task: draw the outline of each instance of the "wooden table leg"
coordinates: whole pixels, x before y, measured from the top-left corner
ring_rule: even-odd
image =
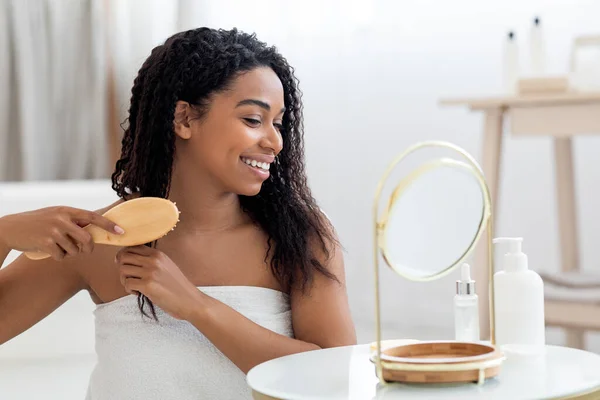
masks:
[[[504,110],[501,108],[485,109],[484,133],[483,142],[482,160],[481,164],[490,192],[494,217],[497,217],[498,211],[497,205],[501,163],[503,128],[503,122]],[[480,324],[480,334],[482,340],[490,340],[489,307],[489,290],[488,283],[490,278],[488,272],[488,261],[487,231],[482,237],[476,249],[475,257],[474,278],[477,283],[477,290],[479,298]]]
[[[561,256],[561,270],[564,272],[575,271],[579,271],[579,259],[577,223],[575,197],[574,174],[572,142],[571,138],[555,138],[554,143],[556,184],[557,206],[558,204],[559,229]]]
[[[555,168],[556,184],[556,191],[558,211],[558,222],[560,242],[561,266],[561,272],[567,272],[579,270],[579,258],[577,221],[575,195],[573,156],[572,141],[570,138],[554,138],[554,145]],[[580,329],[574,329],[566,328],[566,346],[583,349],[585,347],[584,338],[584,331]]]

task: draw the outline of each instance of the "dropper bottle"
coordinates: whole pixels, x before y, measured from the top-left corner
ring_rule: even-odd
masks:
[[[463,342],[477,342],[480,340],[478,296],[475,292],[475,281],[471,279],[470,272],[470,266],[466,263],[461,266],[461,279],[456,282],[456,294],[454,298],[455,334],[455,340]]]

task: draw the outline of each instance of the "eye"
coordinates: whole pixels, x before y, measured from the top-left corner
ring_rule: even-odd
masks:
[[[260,125],[261,121],[256,119],[250,118],[244,118],[244,121],[249,125],[253,127],[256,127]]]
[[[283,125],[280,123],[275,123],[272,125],[274,125],[276,129],[280,132],[283,130]]]

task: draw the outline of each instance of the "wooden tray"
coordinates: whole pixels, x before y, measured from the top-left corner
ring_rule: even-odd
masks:
[[[445,341],[436,341],[434,342],[422,342],[414,344],[408,344],[384,349],[381,354],[383,379],[389,382],[422,383],[443,383],[476,382],[482,383],[485,379],[497,376],[504,358],[503,354],[493,346],[476,343]],[[372,358],[372,362],[376,362],[376,353]]]

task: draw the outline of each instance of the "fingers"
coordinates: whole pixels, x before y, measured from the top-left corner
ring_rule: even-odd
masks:
[[[85,253],[91,253],[94,248],[94,244],[93,239],[90,233],[76,225],[71,223],[70,229],[66,232],[71,239],[78,247],[80,252]]]
[[[131,265],[124,265],[120,266],[120,274],[124,277],[131,277],[141,279],[145,278],[147,273],[142,267]]]
[[[157,250],[142,246],[122,248],[116,255],[115,260],[119,267],[119,274],[121,283],[127,292],[131,294],[135,292],[145,293],[147,295],[153,280],[157,279],[156,259],[148,256]]]
[[[67,234],[69,228],[68,223],[62,222],[50,229],[50,231],[44,247],[50,250],[50,254],[56,259],[62,260],[66,255],[74,256],[80,253],[79,247]]]
[[[120,268],[119,278],[121,283],[125,289],[128,289],[128,285],[127,282],[133,280],[140,281],[141,284],[141,280],[145,277],[145,271],[142,267],[127,265],[122,265]],[[137,285],[135,289],[130,289],[139,291],[139,287]],[[129,289],[127,293],[131,293]]]
[[[117,253],[115,261],[119,264],[124,266],[128,265],[140,267],[147,265],[147,257],[142,255],[133,253],[124,249]]]
[[[59,261],[63,260],[66,254],[64,250],[59,246],[55,243],[53,242],[43,249],[43,251],[51,256],[54,260]]]
[[[126,253],[134,254],[147,257],[154,255],[157,251],[157,250],[147,246],[143,245],[138,245],[140,246],[134,246],[125,248],[121,250],[121,252]]]
[[[120,281],[122,285],[125,289],[127,293],[132,294],[135,292],[145,293],[147,288],[149,272],[145,268],[135,265],[121,264],[119,268],[120,269],[119,274]]]
[[[84,210],[72,209],[76,211],[75,212],[74,216],[79,223],[88,224],[92,224],[97,226],[103,229],[108,232],[118,234],[123,234],[126,232],[124,230],[113,222],[97,213],[89,211]]]
[[[74,256],[78,255],[80,251],[79,247],[69,236],[65,235],[58,235],[55,239],[56,244],[64,251],[65,255]]]
[[[127,293],[132,294],[136,292],[138,292],[142,293],[144,289],[144,284],[142,280],[142,279],[131,277],[124,277],[121,282]]]

